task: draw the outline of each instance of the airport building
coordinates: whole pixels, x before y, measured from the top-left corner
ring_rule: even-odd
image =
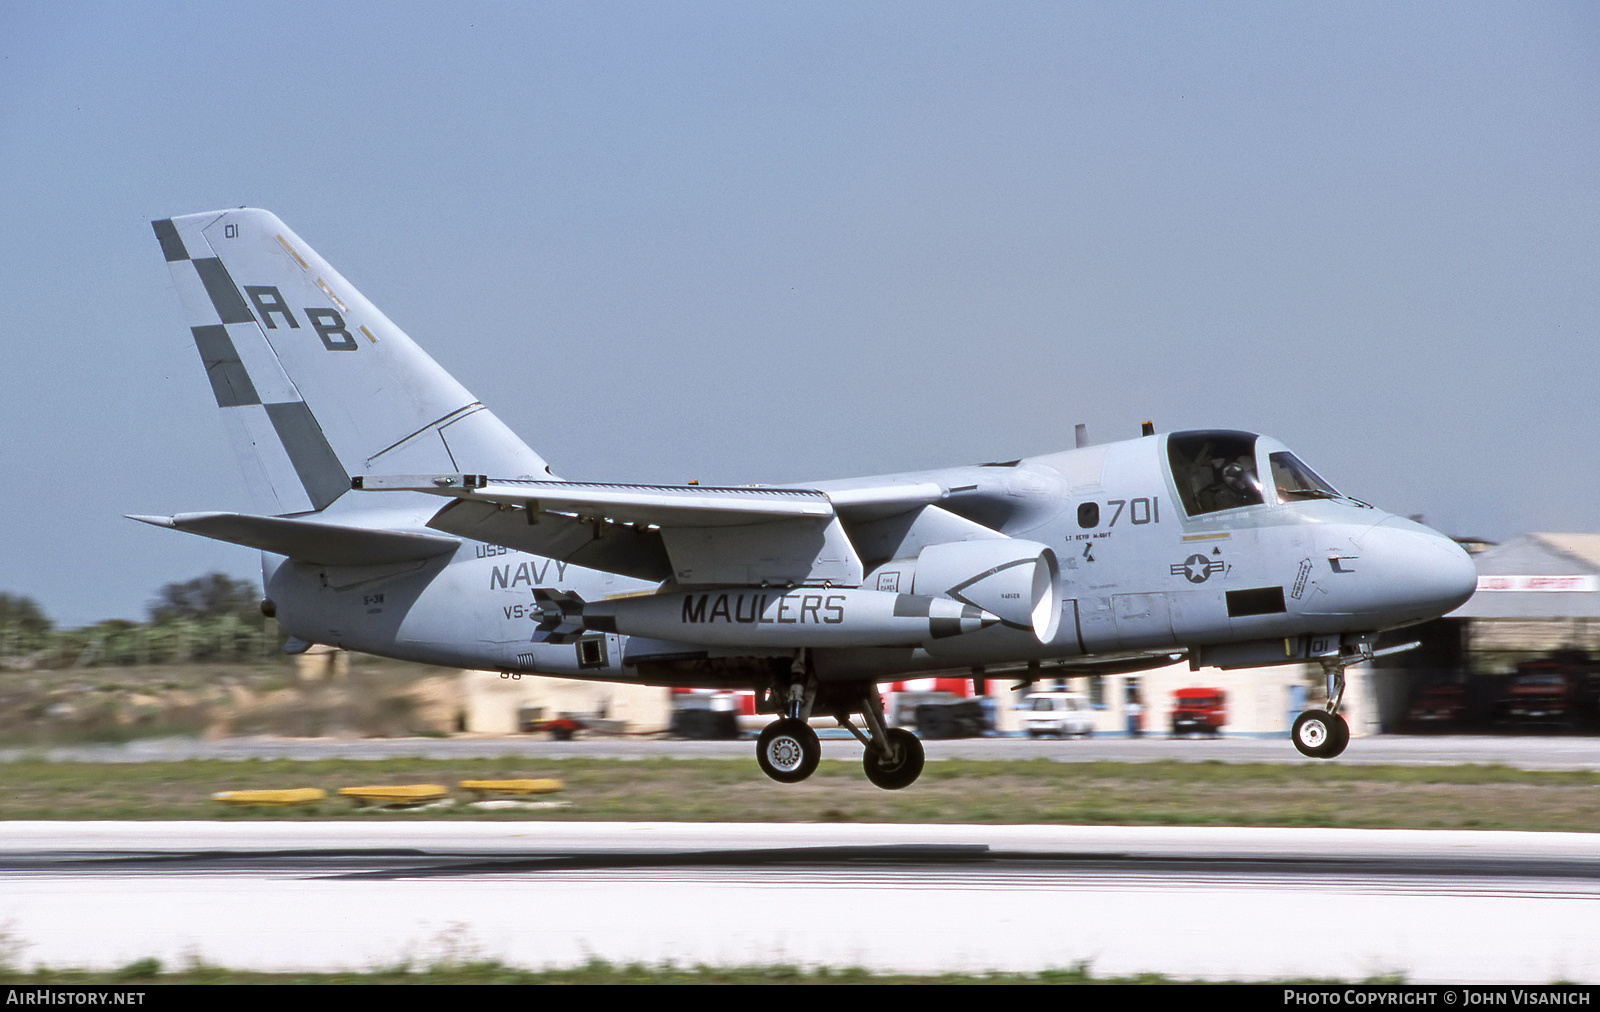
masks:
[[[1528,533],[1498,545],[1479,544],[1473,558],[1479,574],[1478,590],[1470,600],[1441,620],[1400,632],[1422,644],[1417,650],[1380,659],[1376,682],[1381,726],[1392,731],[1591,729],[1595,726],[1600,671],[1593,659],[1600,656],[1600,534]]]
[[[1479,572],[1478,593],[1445,619],[1462,623],[1470,662],[1474,670],[1511,658],[1563,649],[1593,651],[1600,649],[1600,535],[1532,533],[1483,550],[1474,559]]]

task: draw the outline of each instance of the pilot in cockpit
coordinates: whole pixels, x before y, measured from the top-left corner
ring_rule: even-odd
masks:
[[[1259,495],[1259,491],[1252,480],[1250,475],[1239,462],[1235,460],[1226,464],[1222,469],[1223,482],[1240,495],[1242,501],[1247,501]]]

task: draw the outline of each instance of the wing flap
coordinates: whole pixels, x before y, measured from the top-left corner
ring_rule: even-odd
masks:
[[[664,581],[674,573],[659,532],[600,522],[585,523],[564,514],[538,513],[539,523],[528,524],[526,509],[504,509],[495,503],[463,499],[450,503],[429,521],[428,527],[464,538],[501,546],[594,569],[647,580]]]

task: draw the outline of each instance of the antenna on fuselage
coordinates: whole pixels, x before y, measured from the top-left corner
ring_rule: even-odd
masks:
[[[1155,432],[1153,421],[1147,420],[1142,423],[1141,430],[1141,436],[1153,436]]]
[[[1075,425],[1075,448],[1083,448],[1089,445],[1087,433],[1087,426],[1083,423],[1079,423]]]

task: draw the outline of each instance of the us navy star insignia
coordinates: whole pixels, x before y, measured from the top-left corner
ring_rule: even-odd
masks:
[[[1198,553],[1187,558],[1184,562],[1170,565],[1170,575],[1183,575],[1190,583],[1203,583],[1214,573],[1222,571],[1226,566],[1221,559],[1210,560]]]

